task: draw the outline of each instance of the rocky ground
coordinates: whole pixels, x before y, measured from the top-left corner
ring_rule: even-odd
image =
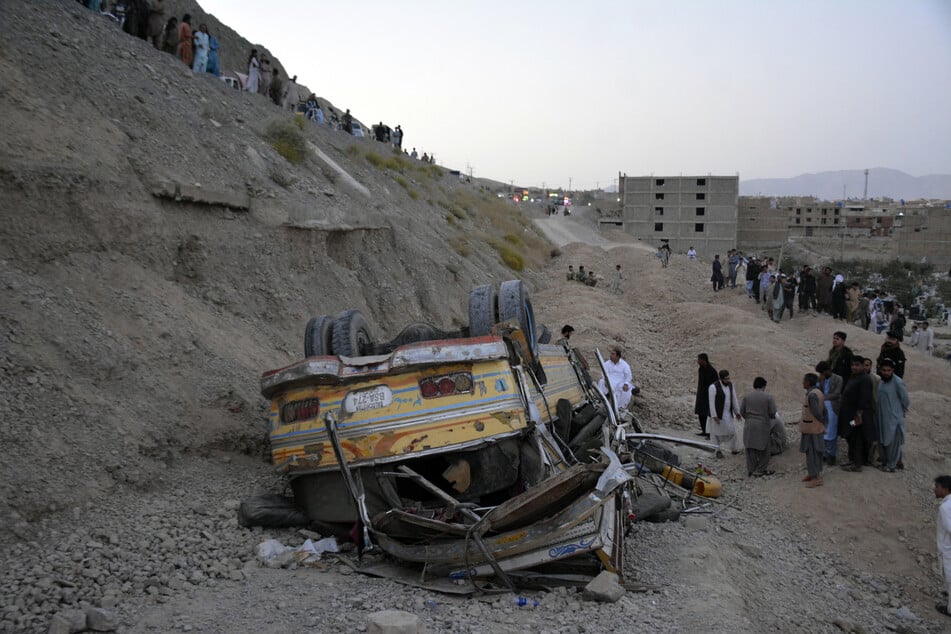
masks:
[[[266,459],[264,404],[257,391],[259,373],[298,358],[303,325],[312,314],[360,307],[387,334],[416,319],[461,326],[469,287],[515,276],[476,235],[491,237],[499,217],[480,214],[480,190],[412,170],[406,187],[363,157],[377,146],[325,129],[307,129],[307,138],[370,193],[361,193],[326,162],[311,155],[300,167],[285,162],[260,135],[274,108],[252,96],[235,94],[96,20],[71,0],[0,4],[0,109],[0,447],[0,631],[77,631],[93,608],[90,624],[122,631],[364,631],[374,611],[397,608],[415,614],[428,629],[464,632],[767,631],[941,632],[949,625],[932,607],[941,588],[934,553],[932,477],[951,470],[943,422],[951,401],[948,364],[914,356],[905,373],[912,401],[903,473],[831,471],[820,489],[802,488],[802,457],[793,450],[775,459],[776,476],[748,480],[741,455],[718,461],[701,452],[681,450],[685,463],[703,462],[723,479],[724,497],[704,514],[672,524],[637,524],[627,542],[627,578],[659,589],[626,595],[615,604],[590,603],[569,590],[529,593],[527,606],[518,608],[512,595],[455,598],[356,574],[352,552],[326,556],[316,568],[272,569],[258,564],[255,547],[269,537],[296,546],[305,538],[293,530],[247,530],[236,523],[236,505],[246,496],[283,487]],[[825,354],[835,325],[828,317],[801,316],[773,325],[741,291],[711,292],[707,264],[675,256],[664,270],[650,248],[613,232],[601,233],[582,216],[546,218],[536,209],[537,225],[519,224],[526,245],[545,232],[561,253],[522,274],[533,286],[537,319],[556,330],[566,322],[577,328],[573,341],[588,356],[614,342],[624,346],[641,389],[636,412],[651,431],[694,437],[695,355],[703,350],[746,391],[757,374],[766,377],[786,421],[799,411],[800,376]],[[155,199],[149,185],[156,178],[249,194],[248,212]],[[620,263],[627,277],[622,295],[563,281],[569,263],[607,274]],[[881,338],[851,327],[848,344],[859,353],[875,354]]]

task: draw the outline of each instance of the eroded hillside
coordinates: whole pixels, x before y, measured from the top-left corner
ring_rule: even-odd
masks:
[[[4,290],[0,313],[0,386],[0,443],[8,450],[0,472],[0,497],[8,507],[0,522],[8,529],[24,522],[125,486],[147,489],[177,454],[221,447],[259,453],[264,427],[256,377],[301,356],[303,325],[310,316],[356,307],[366,314],[382,336],[390,336],[409,321],[428,321],[447,327],[463,326],[466,295],[472,284],[516,275],[508,266],[538,266],[549,248],[517,210],[440,168],[394,155],[388,146],[301,121],[257,96],[232,91],[212,76],[195,76],[178,61],[127,35],[74,2],[2,3],[0,163],[0,281]],[[275,125],[306,140],[306,156],[296,165],[279,154],[270,140]],[[175,193],[225,201],[227,205],[175,200]]]

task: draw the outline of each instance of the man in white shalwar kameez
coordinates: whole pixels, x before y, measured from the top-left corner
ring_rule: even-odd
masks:
[[[946,589],[948,596],[940,603],[935,606],[938,611],[946,616],[951,616],[951,475],[942,475],[935,478],[934,485],[934,491],[936,498],[942,500],[938,510],[936,535],[939,560],[941,562]]]
[[[632,372],[628,363],[622,359],[622,353],[618,347],[611,347],[610,358],[605,363],[606,376],[599,380],[598,389],[607,396],[607,387],[605,381],[606,377],[610,381],[618,408],[623,409],[629,405],[635,387],[632,381]]]
[[[740,453],[741,449],[738,436],[736,432],[735,421],[741,420],[740,407],[728,370],[719,370],[719,380],[711,385],[708,390],[710,418],[708,420],[707,429],[712,441],[717,445],[716,458],[723,458],[722,449],[728,449],[734,454]]]

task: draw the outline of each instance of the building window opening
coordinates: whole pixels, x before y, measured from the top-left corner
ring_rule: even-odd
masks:
[[[704,230],[704,223],[695,223],[695,232],[702,233]]]
[[[706,185],[706,180],[703,178],[698,178],[696,183],[698,187],[701,187]]]
[[[655,200],[664,200],[664,194],[662,193],[655,193]]]
[[[654,210],[657,215],[663,215],[664,213],[664,208],[662,207],[655,207]]]
[[[705,207],[696,207],[696,215],[699,216],[704,216],[705,214]]]
[[[697,193],[696,196],[696,200],[705,200],[705,193]]]
[[[655,182],[655,186],[662,187],[660,186],[664,186],[665,182],[665,179],[656,179]]]
[[[663,223],[655,223],[654,226],[654,231],[657,232],[663,231]]]

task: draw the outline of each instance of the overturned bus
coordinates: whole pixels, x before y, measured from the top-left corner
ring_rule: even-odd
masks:
[[[622,543],[630,477],[609,447],[616,413],[610,401],[595,388],[575,349],[550,343],[547,328],[536,328],[529,292],[519,279],[498,286],[479,286],[469,294],[469,326],[451,333],[423,324],[411,324],[390,342],[376,342],[367,320],[356,310],[309,320],[305,333],[305,360],[262,374],[261,393],[270,400],[269,433],[273,463],[288,480],[298,504],[321,531],[352,538],[365,549],[378,548],[401,561],[425,564],[429,572],[452,578],[496,576],[584,554],[604,568],[621,574]]]

